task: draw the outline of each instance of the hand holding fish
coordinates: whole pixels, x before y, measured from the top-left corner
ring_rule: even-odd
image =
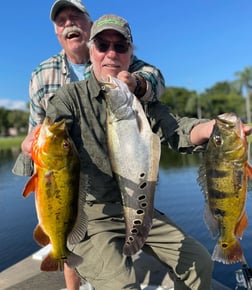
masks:
[[[210,137],[212,133],[214,126],[216,122],[215,119],[210,121],[202,123],[201,123],[195,126],[192,130],[190,136],[191,142],[196,145],[199,145],[205,143]],[[243,123],[243,131],[246,136],[250,135],[252,131],[252,127],[247,125],[244,125]]]
[[[243,129],[246,136],[250,135],[252,132],[252,127],[248,125],[244,125]]]
[[[134,92],[135,89],[137,84],[135,79],[131,73],[127,71],[121,71],[117,76],[117,78],[124,82],[128,87],[131,92]]]
[[[26,155],[30,157],[31,157],[32,153],[32,145],[34,141],[36,132],[40,126],[35,127],[27,136],[26,136],[21,145],[22,152]]]
[[[142,97],[146,90],[146,84],[144,80],[144,79],[139,76],[136,76],[136,74],[132,74],[127,71],[122,71],[118,73],[117,78],[118,79],[122,81],[127,85],[129,89],[132,93],[137,94],[137,97]],[[139,84],[140,81],[140,86],[138,89],[137,87]]]

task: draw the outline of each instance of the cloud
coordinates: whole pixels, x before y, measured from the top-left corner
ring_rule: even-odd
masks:
[[[20,110],[27,111],[27,103],[25,101],[17,100],[4,99],[0,99],[0,107],[2,107],[6,109],[15,110]]]

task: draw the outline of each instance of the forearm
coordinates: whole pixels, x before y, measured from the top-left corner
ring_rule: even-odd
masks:
[[[211,135],[214,126],[216,121],[215,122],[215,119],[209,121],[201,123],[200,123],[193,127],[190,133],[190,139],[193,145],[200,145],[208,141]],[[243,130],[246,136],[250,135],[252,131],[252,127],[251,127],[247,125],[243,125]]]
[[[142,80],[143,81],[142,85],[145,89],[146,90],[142,91],[140,96],[137,97],[143,102],[152,102],[158,100],[161,95],[164,91],[165,87],[165,83],[164,78],[160,70],[153,66],[141,60],[134,56],[132,63],[130,66],[129,71],[133,76],[139,77],[140,81]]]
[[[27,131],[31,132],[32,129],[43,122],[44,119],[46,114],[45,109],[45,102],[44,87],[40,85],[35,76],[33,76],[30,82],[29,89],[30,106],[29,125],[29,130]]]
[[[142,78],[145,82],[145,89],[140,98],[141,101],[148,102],[152,102],[158,100],[164,91],[165,88],[164,81],[163,77],[159,70],[153,67],[149,67],[145,66],[141,71],[137,71],[135,74],[141,79]]]

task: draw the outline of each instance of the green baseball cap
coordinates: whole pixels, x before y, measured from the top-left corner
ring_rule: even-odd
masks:
[[[106,14],[94,22],[92,26],[90,36],[90,40],[92,40],[98,34],[105,30],[114,30],[120,33],[131,43],[133,42],[133,39],[131,34],[131,30],[127,21],[124,19],[118,16],[110,14]]]

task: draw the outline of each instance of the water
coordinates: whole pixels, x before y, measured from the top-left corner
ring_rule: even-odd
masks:
[[[168,215],[188,233],[197,239],[212,253],[216,240],[212,239],[210,234],[203,221],[204,201],[200,188],[196,181],[198,168],[200,159],[200,155],[195,155],[183,156],[167,150],[163,150],[160,168],[159,179],[155,200],[156,207]],[[22,198],[22,191],[27,179],[26,177],[19,177],[12,174],[11,171],[17,152],[8,151],[0,152],[0,247],[0,271],[12,265],[31,254],[40,248],[33,240],[32,234],[37,222],[34,204],[34,196],[32,194],[25,199]],[[239,263],[231,265],[225,265],[215,262],[214,269],[213,278],[234,290],[236,283],[235,276],[235,271],[242,267]],[[249,226],[246,231],[241,242],[248,265],[252,267],[252,253],[250,249],[250,245],[252,240],[252,226]],[[247,202],[247,210],[249,221],[252,221],[252,196],[249,192]]]
[[[36,214],[34,204],[34,198],[32,194],[25,199],[22,196],[22,191],[27,179],[26,177],[21,177],[13,175],[11,171],[17,152],[9,151],[0,151],[0,272],[6,268],[11,266],[40,248],[34,241],[32,235],[37,222]]]

